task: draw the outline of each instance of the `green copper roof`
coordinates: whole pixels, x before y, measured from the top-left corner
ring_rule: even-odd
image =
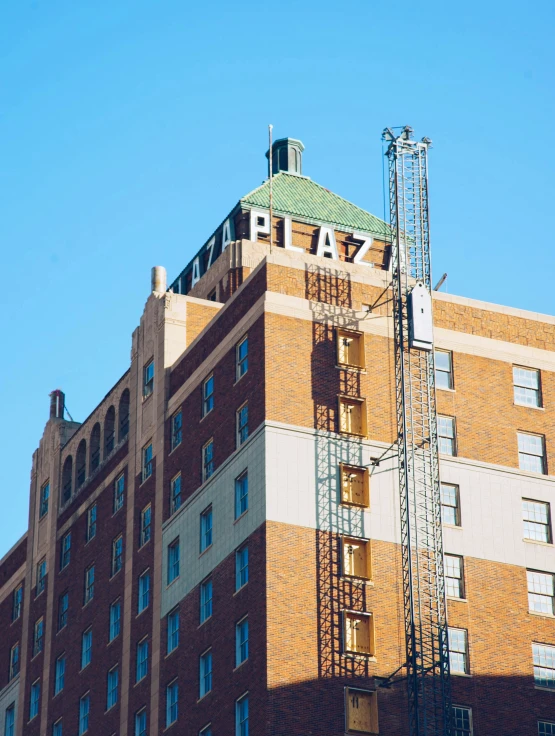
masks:
[[[281,214],[300,217],[309,220],[337,225],[339,229],[364,231],[374,235],[388,237],[390,230],[387,223],[309,179],[307,177],[280,172],[273,177],[273,210]],[[269,180],[239,200],[241,205],[269,209]]]

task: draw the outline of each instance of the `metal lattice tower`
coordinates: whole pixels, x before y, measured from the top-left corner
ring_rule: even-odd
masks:
[[[392,232],[392,264],[399,475],[407,672],[410,736],[451,736],[451,700],[443,558],[433,344],[427,350],[409,346],[409,296],[416,283],[421,282],[431,300],[431,275],[428,207],[427,152],[431,141],[425,138],[418,142],[412,139],[412,129],[406,126],[398,137],[388,128],[382,134],[388,145],[390,215]]]

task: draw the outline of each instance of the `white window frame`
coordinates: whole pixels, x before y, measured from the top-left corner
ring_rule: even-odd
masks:
[[[114,485],[114,495],[113,514],[120,510],[123,506],[125,501],[125,474],[121,473],[116,479]]]
[[[139,548],[141,548],[150,541],[151,537],[152,509],[151,503],[150,503],[142,509],[140,516],[140,529]]]
[[[212,691],[213,662],[212,655],[212,649],[210,648],[200,654],[199,659],[199,700]],[[209,663],[209,669],[206,668],[206,663]]]
[[[136,645],[136,660],[135,679],[135,683],[141,682],[148,674],[149,645],[148,636],[144,636]]]
[[[547,471],[546,466],[546,445],[544,435],[517,431],[518,456],[519,462],[519,469],[529,472],[539,473],[545,475]],[[527,438],[534,438],[539,441],[541,448],[541,454],[532,451],[532,446],[530,442],[526,446]],[[540,462],[536,467],[532,467],[531,458],[540,458]]]
[[[167,551],[167,585],[171,585],[180,575],[180,538],[178,537],[168,544]]]
[[[110,606],[109,619],[109,642],[110,642],[117,638],[121,632],[121,599],[117,598]],[[115,616],[115,613],[116,609],[118,613],[117,619]],[[117,632],[115,630],[117,625]]]
[[[182,490],[181,492],[182,475],[180,471],[178,474],[171,479],[170,484],[170,512],[172,515],[179,509],[182,504]],[[176,494],[176,489],[179,491]]]
[[[436,388],[440,390],[454,390],[453,369],[453,355],[451,351],[440,349],[435,349],[434,354],[435,380]],[[447,356],[448,367],[447,371],[444,367],[438,367],[438,354],[445,355]],[[440,385],[444,375],[447,376],[446,381],[446,385]]]
[[[65,668],[66,660],[65,653],[63,653],[57,657],[55,661],[54,693],[54,696],[58,695],[64,688],[65,682]]]
[[[115,576],[123,567],[123,534],[119,534],[112,542],[111,574],[111,577]]]
[[[211,547],[213,543],[213,508],[211,503],[200,515],[200,552],[201,554]]]
[[[527,587],[528,593],[529,611],[535,613],[542,615],[555,616],[555,576],[553,573],[527,569]]]
[[[87,510],[87,516],[86,539],[86,543],[90,542],[96,536],[97,518],[97,506],[94,502]]]
[[[94,564],[87,567],[85,571],[84,601],[84,605],[90,602],[94,597],[95,568]]]
[[[200,615],[200,624],[211,618],[213,613],[213,579],[210,577],[202,581],[199,587]],[[208,590],[210,593],[209,599],[205,594]],[[207,608],[209,611],[207,614]]]
[[[550,503],[543,501],[525,498],[522,498],[522,507],[524,531],[524,539],[529,541],[538,542],[546,544],[552,544],[551,512]],[[539,511],[539,507],[545,507],[547,520],[546,522],[537,521],[533,518],[526,518],[526,516],[533,516]],[[539,538],[535,536],[525,536],[533,532],[536,527],[543,527],[545,532],[545,539]],[[533,504],[537,505],[538,509],[530,508],[526,508],[526,504]],[[532,525],[527,532],[527,524]]]
[[[69,608],[69,594],[67,590],[58,597],[58,603],[57,630],[60,631],[67,625],[67,621]],[[66,603],[65,607],[61,604]]]
[[[456,627],[449,627],[448,629],[450,666],[451,672],[453,675],[470,674],[469,662],[468,641],[468,630]],[[452,649],[453,639],[450,632],[463,632],[464,636],[464,649]],[[451,658],[451,654],[456,655],[462,655],[464,670],[455,670],[453,663],[455,657]]]
[[[249,659],[249,625],[248,614],[236,623],[236,647],[235,668],[237,668]],[[244,635],[246,631],[246,639]]]
[[[47,570],[47,565],[46,558],[42,558],[37,564],[37,575],[36,592],[36,596],[39,596],[45,590]]]
[[[175,608],[167,614],[167,654],[169,654],[177,649],[179,645],[180,619],[179,608]],[[178,622],[176,626],[174,626],[170,623],[174,621]]]
[[[473,730],[472,709],[467,706],[457,705],[453,704],[452,708],[453,716],[453,725],[454,729],[453,736],[473,736]],[[456,709],[467,712],[469,719],[469,729],[463,728],[457,728],[456,721]]]
[[[183,413],[181,408],[178,411],[174,413],[171,419],[171,452],[175,449],[182,443],[183,429]]]
[[[62,536],[60,546],[60,571],[64,569],[70,564],[71,556],[71,529]]]
[[[213,438],[211,438],[202,446],[202,481],[203,483],[209,479],[214,473],[214,445]],[[210,450],[208,455],[209,448]]]
[[[523,366],[513,365],[513,394],[514,404],[520,406],[538,408],[542,408],[541,374],[540,370]],[[530,377],[533,380],[527,381],[526,374],[535,374],[535,381]],[[535,382],[536,386],[531,385]]]
[[[441,503],[442,521],[444,525],[460,527],[461,523],[460,494],[460,489],[458,485],[450,483],[446,483],[440,482]],[[444,488],[454,489],[455,501],[455,505],[445,502]],[[454,509],[455,523],[446,520],[446,514],[443,509]]]
[[[445,587],[447,597],[465,600],[464,559],[461,555],[446,554],[444,556],[444,565]],[[450,572],[459,573],[453,575],[449,574]]]
[[[248,417],[248,402],[244,402],[239,408],[236,413],[236,447],[238,448],[245,443],[249,436]]]
[[[40,705],[41,685],[40,678],[38,678],[31,684],[30,698],[29,719],[30,721],[37,717],[39,713],[40,709]]]
[[[236,720],[236,736],[247,736],[249,728],[249,693],[246,692],[236,700],[235,706]],[[241,710],[244,703],[246,703],[246,718],[242,718]],[[246,728],[243,727],[246,722]]]
[[[134,736],[146,736],[148,724],[147,723],[147,711],[145,706],[135,713],[135,721]],[[143,725],[143,719],[144,721],[144,728]]]
[[[235,480],[235,520],[236,520],[248,511],[249,506],[248,469],[245,469]]]
[[[202,382],[202,418],[206,417],[214,409],[215,399],[214,395],[215,383],[214,374],[212,373]]]
[[[444,415],[438,415],[437,432],[438,430],[438,449],[439,453],[449,456],[457,456],[457,442],[456,421],[455,417]],[[441,420],[448,420],[451,424],[451,431],[447,427],[447,422]],[[448,434],[441,434],[441,432],[446,430],[452,432],[452,435]]]
[[[550,736],[555,735],[555,721],[548,721],[544,719],[538,719],[538,736]],[[543,726],[548,726],[549,730],[543,728]]]
[[[177,722],[178,718],[178,704],[179,700],[178,679],[176,678],[166,685],[166,728]],[[175,700],[170,699],[170,693],[175,693]],[[175,718],[173,712],[175,710]]]
[[[143,372],[143,398],[145,399],[153,393],[154,389],[154,383],[155,371],[154,358],[152,358],[144,365]]]
[[[248,333],[237,343],[236,348],[236,382],[240,380],[248,371],[248,359],[249,355],[248,346]],[[241,358],[241,349],[244,344],[246,344],[246,351],[245,355]]]
[[[109,710],[117,704],[119,699],[119,665],[116,665],[110,669],[107,674],[107,693],[106,710]],[[115,685],[113,681],[115,675]]]
[[[82,633],[81,642],[80,670],[84,670],[92,661],[93,633],[92,627],[89,627]]]
[[[40,520],[48,513],[49,505],[50,487],[49,482],[45,482],[40,490],[39,516]]]
[[[142,482],[145,482],[148,478],[152,476],[153,470],[153,444],[151,439],[143,448],[142,453]]]
[[[534,675],[534,684],[538,687],[552,691],[555,690],[555,646],[553,645],[536,642],[532,642],[532,648]],[[548,680],[541,675],[548,675]]]
[[[13,680],[20,672],[20,661],[21,657],[20,644],[18,640],[10,649],[9,681]],[[17,652],[17,656],[13,656],[16,654]]]
[[[235,590],[239,590],[248,584],[249,576],[249,557],[248,544],[244,544],[236,550],[236,583]],[[246,554],[246,564],[243,564],[243,555]],[[244,577],[247,578],[242,582]],[[244,572],[246,569],[246,575]]]
[[[89,730],[90,702],[90,692],[86,692],[80,699],[79,710],[79,727],[78,732],[79,736],[81,736]],[[86,710],[85,707],[85,703],[86,705]]]
[[[149,608],[150,602],[150,569],[148,568],[142,572],[138,579],[138,600],[137,605],[138,611],[138,615]],[[144,602],[146,597],[146,603]]]

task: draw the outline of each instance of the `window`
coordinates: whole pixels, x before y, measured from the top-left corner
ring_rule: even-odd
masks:
[[[202,447],[202,482],[206,481],[214,472],[213,447],[213,440],[211,439]]]
[[[180,550],[179,537],[168,546],[168,577],[167,575],[168,585],[178,578],[180,573]]]
[[[472,736],[472,716],[471,709],[467,707],[459,706],[454,705],[452,709],[453,716],[454,736]]]
[[[369,478],[368,469],[366,468],[340,464],[341,503],[368,508],[369,506]]]
[[[152,443],[150,443],[143,448],[143,456],[142,479],[143,482],[152,475],[153,467],[153,452]]]
[[[18,641],[17,643],[13,645],[10,651],[10,658],[9,679],[10,681],[16,677],[19,673],[20,669],[20,646]]]
[[[348,330],[337,329],[337,357],[338,365],[361,369],[364,369],[365,365],[364,337],[362,333],[353,332]]]
[[[459,556],[445,554],[444,558],[445,568],[445,575],[446,595],[454,598],[465,599],[463,558]]]
[[[86,542],[91,541],[96,535],[96,530],[97,508],[96,504],[94,504],[88,509],[87,514]]]
[[[247,372],[248,368],[248,337],[244,337],[241,341],[236,347],[236,382]]]
[[[247,660],[249,655],[249,647],[248,643],[249,637],[249,631],[248,618],[246,617],[236,624],[236,659],[235,666],[237,667]]]
[[[529,610],[534,612],[547,614],[551,615],[555,614],[554,579],[555,576],[551,573],[544,573],[536,571],[527,570],[528,597],[529,603]]]
[[[177,609],[170,612],[167,617],[167,655],[177,648],[179,644],[179,610]]]
[[[37,655],[43,651],[44,631],[44,621],[41,616],[35,623],[34,629],[33,648],[33,657]]]
[[[524,538],[545,543],[551,543],[552,539],[551,533],[550,510],[550,504],[546,502],[535,501],[527,499],[522,499],[522,503],[524,527]]]
[[[43,517],[48,513],[49,498],[50,492],[49,483],[45,483],[42,487],[40,491],[40,501],[39,518]]]
[[[175,680],[167,686],[166,691],[166,727],[170,726],[178,720],[178,685],[177,680]]]
[[[199,687],[199,697],[202,697],[212,690],[212,654],[211,650],[209,650],[200,655],[199,662],[200,666]]]
[[[513,366],[514,403],[519,405],[537,407],[541,407],[542,403],[541,397],[540,372],[537,370]]]
[[[238,518],[248,510],[248,474],[245,470],[239,477],[235,479],[235,519]]]
[[[63,736],[63,723],[62,719],[60,719],[54,723],[52,729],[52,736]]]
[[[199,733],[199,736],[212,736],[212,733],[211,724],[209,724],[203,728]]]
[[[147,736],[147,717],[146,708],[144,708],[135,714],[135,736]]]
[[[203,383],[202,390],[202,417],[206,416],[214,407],[214,376],[210,375]]]
[[[212,505],[200,514],[200,551],[201,553],[212,545]]]
[[[55,666],[55,674],[54,691],[54,695],[56,695],[63,690],[65,681],[65,666],[66,662],[65,655],[61,655],[56,659]]]
[[[141,574],[139,578],[138,591],[138,612],[139,614],[143,611],[149,606],[150,588],[150,574],[149,569]]]
[[[109,640],[110,642],[116,638],[120,634],[121,616],[121,602],[118,598],[118,600],[111,604],[110,608],[109,627]]]
[[[63,535],[61,542],[60,567],[60,571],[69,565],[70,560],[71,542],[71,531],[69,531]]]
[[[517,432],[518,444],[519,468],[523,470],[528,471],[545,474],[546,471],[544,458],[545,454],[544,449],[544,440],[543,436]]]
[[[356,732],[357,733],[375,734],[379,733],[378,720],[377,692],[373,691],[362,690],[354,688],[345,688],[346,714],[346,724],[348,733]]]
[[[170,495],[170,513],[173,514],[181,505],[182,500],[181,491],[181,472],[171,480]]]
[[[151,537],[151,504],[144,508],[141,512],[140,523],[140,532],[139,547],[141,547],[149,541]]]
[[[108,673],[107,678],[107,702],[106,709],[108,710],[116,704],[118,700],[119,672],[118,666],[114,666]]]
[[[86,569],[85,574],[85,583],[84,600],[84,604],[87,604],[94,596],[94,585],[95,569],[93,565]]]
[[[372,572],[371,565],[371,548],[370,541],[365,539],[344,537],[342,539],[342,551],[343,575],[367,580],[371,579]]]
[[[434,355],[435,359],[435,378],[436,388],[443,389],[453,389],[452,352],[446,351],[436,350]]]
[[[242,696],[236,702],[236,736],[249,736],[249,709],[248,692]]]
[[[148,397],[153,393],[154,387],[154,360],[152,359],[144,366],[143,373],[143,397]]]
[[[339,431],[342,433],[359,436],[366,436],[367,431],[366,426],[366,404],[365,400],[342,396],[338,397],[339,407]]]
[[[247,439],[249,435],[248,424],[248,403],[246,403],[238,409],[236,413],[236,441],[237,447],[241,446]]]
[[[88,731],[89,725],[90,697],[88,693],[86,695],[82,696],[80,700],[79,713],[79,736],[80,736]]]
[[[182,440],[182,412],[181,410],[174,414],[171,420],[171,450],[174,450],[177,446],[181,444]]]
[[[111,575],[113,576],[122,569],[123,554],[123,538],[120,534],[112,543]]]
[[[212,604],[213,586],[212,579],[207,579],[200,584],[200,621],[201,625],[206,620],[212,616]]]
[[[58,630],[60,630],[66,626],[68,621],[68,616],[69,598],[67,590],[59,597],[58,610]]]
[[[555,736],[555,722],[551,721],[550,722],[544,721],[538,721],[538,736]]]
[[[82,634],[81,661],[81,669],[83,669],[90,664],[92,656],[92,628],[90,628]]]
[[[533,651],[534,679],[537,686],[551,689],[555,689],[555,646],[543,645],[534,643],[532,646]]]
[[[30,701],[30,708],[29,719],[31,720],[38,715],[39,711],[40,691],[40,680],[36,680],[31,686]]]
[[[114,491],[114,513],[123,507],[125,495],[125,477],[123,473],[115,480]]]
[[[248,546],[245,545],[236,551],[236,590],[238,590],[248,583]]]
[[[447,524],[455,526],[460,526],[459,488],[455,485],[442,483],[440,484],[441,500],[441,506],[442,520],[443,524]]]
[[[22,611],[23,595],[23,587],[21,583],[13,592],[12,615],[12,621],[17,620],[20,616]]]
[[[452,417],[438,415],[438,447],[439,453],[454,456],[458,453],[456,451],[455,428],[455,419]]]
[[[215,288],[208,294],[207,299],[214,302],[218,301],[217,300],[217,297],[216,288]]]
[[[448,627],[449,653],[450,667],[451,673],[460,674],[469,674],[468,662],[467,641],[467,631],[463,629],[459,629]]]
[[[42,559],[37,565],[37,573],[36,594],[37,596],[43,592],[45,588],[46,578],[46,572],[47,568],[46,563],[46,559]]]
[[[374,622],[372,614],[368,614],[350,611],[343,611],[343,633],[344,651],[347,653],[361,654],[370,656],[374,656],[375,651],[374,634]]]
[[[148,639],[145,638],[137,644],[136,663],[136,682],[138,682],[147,676],[148,670]]]
[[[5,710],[5,726],[4,730],[5,736],[14,736],[15,732],[15,703],[13,703]]]

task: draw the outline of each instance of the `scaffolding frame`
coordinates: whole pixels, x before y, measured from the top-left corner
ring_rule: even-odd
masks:
[[[416,282],[421,282],[431,296],[431,269],[428,202],[428,149],[431,143],[429,139],[413,140],[412,129],[406,125],[398,136],[386,127],[382,137],[389,144],[387,148],[390,213],[392,236],[391,263],[393,290],[394,339],[401,531],[409,725],[409,736],[452,736],[450,675],[444,573],[433,344],[429,350],[409,348],[409,326],[408,297]]]

